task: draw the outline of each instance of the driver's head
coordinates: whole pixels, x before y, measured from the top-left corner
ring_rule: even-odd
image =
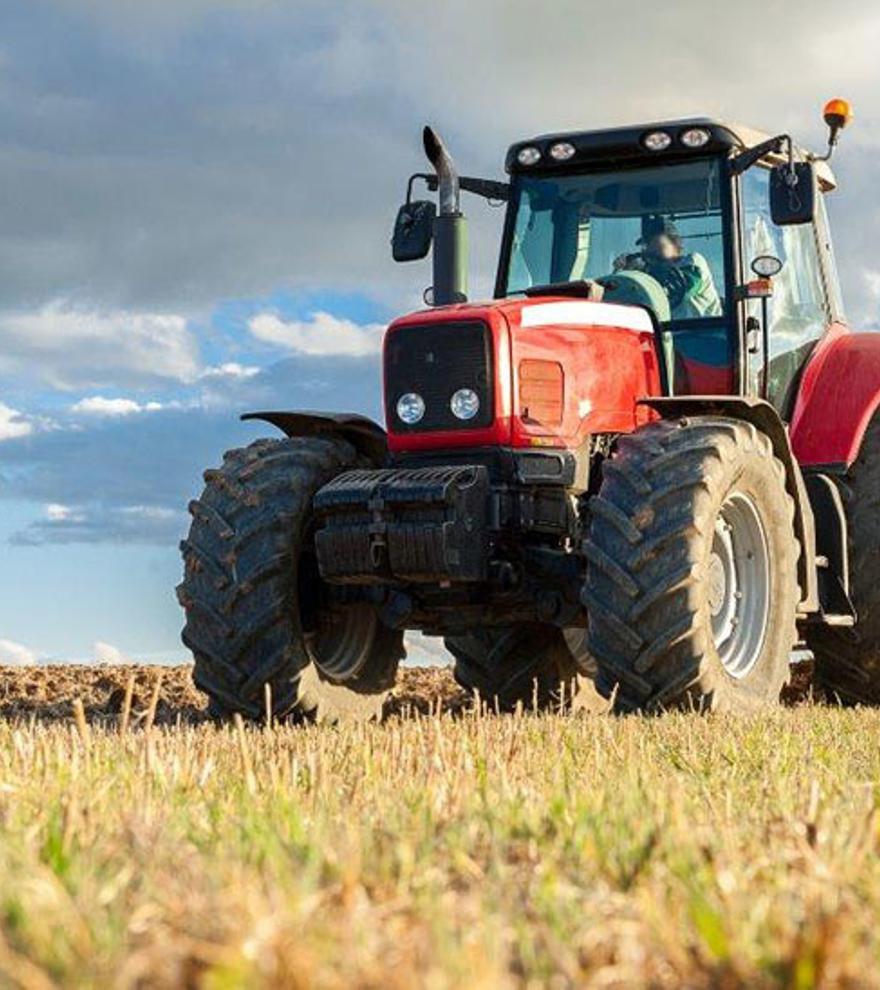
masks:
[[[642,236],[637,243],[642,245],[645,254],[664,260],[673,260],[680,257],[682,253],[682,240],[677,228],[673,221],[662,217],[648,216],[643,219],[642,226]]]

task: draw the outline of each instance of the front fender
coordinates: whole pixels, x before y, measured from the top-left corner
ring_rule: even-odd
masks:
[[[289,437],[330,435],[341,436],[353,445],[357,451],[377,464],[383,464],[387,456],[387,437],[383,427],[367,417],[354,413],[332,413],[299,410],[301,411],[268,411],[247,413],[240,416],[243,421],[259,420],[267,422],[276,427]]]
[[[880,406],[880,333],[852,333],[844,331],[830,334],[818,344],[804,371],[791,422],[791,441],[796,458],[804,467],[846,470],[857,458],[866,429]]]

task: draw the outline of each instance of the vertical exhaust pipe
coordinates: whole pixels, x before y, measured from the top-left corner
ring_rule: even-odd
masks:
[[[466,219],[460,209],[460,190],[458,173],[454,162],[437,133],[427,125],[422,133],[425,152],[438,177],[439,212],[434,221],[433,275],[433,295],[432,304],[436,306],[467,302],[468,239]]]

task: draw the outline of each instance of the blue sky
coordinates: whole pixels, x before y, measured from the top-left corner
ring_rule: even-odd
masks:
[[[681,0],[622,15],[613,5],[452,0],[442,6],[392,0],[274,2],[270,0],[186,0],[153,4],[124,0],[23,0],[0,7],[0,659],[183,658],[174,586],[179,579],[178,546],[203,469],[266,430],[237,420],[246,409],[306,407],[379,413],[378,349],[383,325],[395,314],[417,307],[429,275],[426,265],[393,266],[388,247],[391,223],[407,174],[422,167],[419,130],[427,120],[441,129],[464,171],[499,178],[506,145],[533,133],[705,113],[744,120],[821,144],[820,106],[831,95],[852,97],[858,116],[839,153],[841,188],[830,203],[850,317],[858,326],[877,329],[880,296],[878,123],[877,8],[869,3],[839,3],[829,24],[827,6],[807,0],[793,10],[748,0],[723,8]],[[501,215],[471,203],[474,295],[490,294]]]

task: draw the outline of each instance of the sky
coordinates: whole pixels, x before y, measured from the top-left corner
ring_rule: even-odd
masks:
[[[389,234],[408,174],[424,168],[419,133],[427,121],[443,134],[464,173],[502,178],[506,146],[532,134],[694,115],[719,115],[823,146],[821,106],[832,95],[850,98],[857,116],[834,161],[841,187],[829,201],[848,316],[859,329],[880,329],[880,130],[880,8],[869,2],[770,4],[748,0],[724,5],[671,0],[659,5],[507,0],[454,0],[430,5],[414,0],[154,0],[8,0],[0,6],[0,661],[185,659],[174,587],[181,577],[177,545],[187,529],[186,504],[199,493],[202,470],[271,428],[237,421],[241,412],[261,408],[340,409],[380,417],[378,351],[384,324],[419,305],[430,276],[427,262],[396,266],[390,259]],[[491,296],[501,212],[471,199],[472,297]]]

